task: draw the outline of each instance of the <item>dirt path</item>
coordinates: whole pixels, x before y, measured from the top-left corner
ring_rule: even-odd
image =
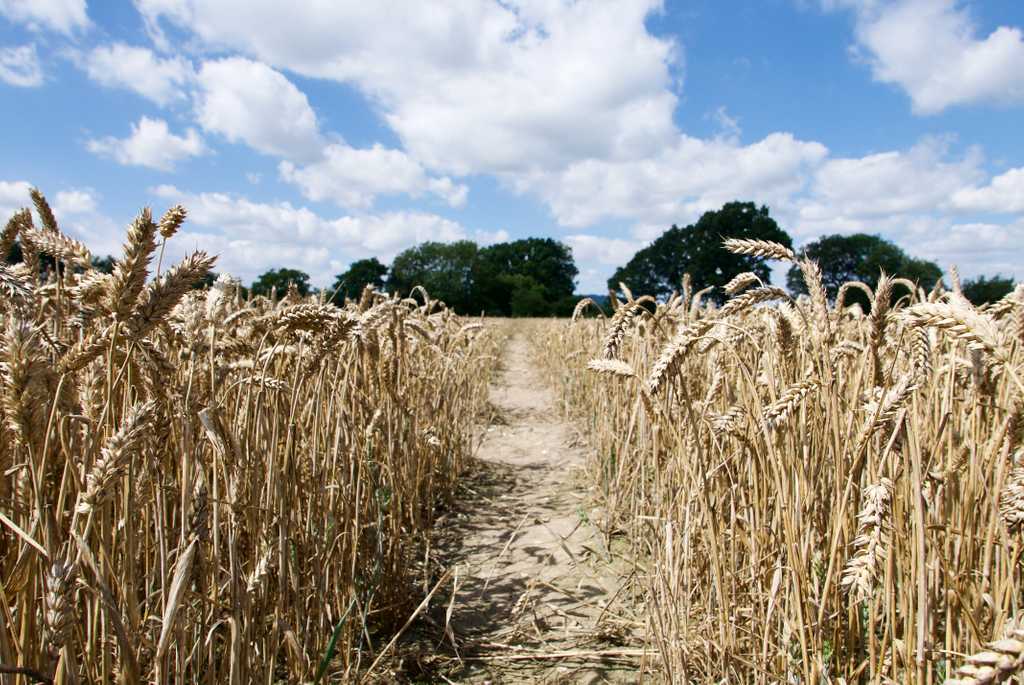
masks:
[[[499,421],[488,428],[478,454],[479,466],[464,488],[464,497],[452,522],[446,522],[440,553],[446,564],[458,564],[457,588],[449,626],[463,662],[449,682],[480,683],[622,683],[639,681],[642,623],[632,614],[634,579],[629,567],[607,550],[603,537],[591,523],[594,516],[581,472],[587,454],[570,425],[560,419],[552,393],[534,367],[524,335],[518,332],[509,342],[504,369],[491,388],[491,401],[498,411]]]

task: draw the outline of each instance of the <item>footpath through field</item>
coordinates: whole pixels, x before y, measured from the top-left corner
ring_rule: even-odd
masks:
[[[446,521],[440,553],[445,565],[458,565],[457,589],[451,609],[449,644],[458,645],[462,666],[448,675],[450,682],[481,683],[612,683],[639,682],[642,661],[642,619],[633,614],[633,590],[639,585],[630,565],[606,546],[603,535],[591,524],[597,514],[588,499],[583,471],[587,451],[570,425],[561,420],[553,395],[530,357],[529,345],[520,331],[508,343],[504,367],[491,388],[491,399],[499,418],[488,428],[478,454],[479,464],[467,482],[454,521]]]

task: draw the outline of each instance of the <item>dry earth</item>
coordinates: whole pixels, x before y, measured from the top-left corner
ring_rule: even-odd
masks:
[[[572,427],[561,419],[552,395],[529,357],[529,344],[519,332],[508,343],[504,367],[490,390],[497,417],[483,437],[473,475],[468,478],[458,505],[440,526],[444,537],[436,544],[442,566],[455,569],[454,599],[446,588],[435,623],[448,625],[438,650],[446,650],[445,667],[432,675],[453,683],[623,683],[644,681],[643,619],[633,614],[639,582],[631,566],[606,545],[606,538],[593,524],[596,512],[588,496],[582,470],[588,453]]]

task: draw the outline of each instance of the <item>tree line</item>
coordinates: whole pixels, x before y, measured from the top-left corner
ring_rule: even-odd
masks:
[[[696,223],[683,227],[674,225],[649,245],[638,252],[608,280],[608,289],[615,292],[624,283],[631,291],[664,298],[679,288],[684,273],[689,273],[695,288],[715,287],[706,297],[720,303],[727,297],[722,287],[740,273],[753,272],[766,284],[770,284],[770,266],[761,258],[730,253],[721,246],[723,238],[731,238],[774,241],[792,249],[792,238],[770,217],[768,208],[749,202],[729,202],[720,209],[704,213]],[[874,288],[881,272],[909,279],[930,290],[942,277],[942,269],[934,262],[910,256],[895,244],[877,235],[858,233],[850,235],[826,235],[804,246],[801,253],[817,262],[822,270],[824,284],[830,298],[834,298],[840,286],[847,281],[861,281]],[[976,305],[1000,299],[1014,289],[1014,280],[996,274],[963,281],[962,290],[966,298]],[[786,285],[793,294],[806,294],[806,286],[798,267],[790,267],[786,277]],[[867,297],[858,290],[850,294],[849,303],[857,302],[867,310]]]
[[[451,243],[425,242],[400,252],[388,266],[374,257],[353,261],[325,293],[336,304],[359,297],[366,285],[405,296],[418,284],[459,314],[505,316],[567,316],[582,296],[573,294],[578,273],[570,246],[550,238],[529,238],[480,247],[468,239]],[[634,255],[607,280],[610,293],[618,293],[623,283],[633,292],[664,299],[680,288],[684,273],[689,273],[694,288],[714,287],[707,298],[720,304],[726,297],[722,287],[740,273],[752,272],[768,285],[771,281],[771,266],[762,258],[731,253],[722,247],[723,238],[770,240],[792,248],[792,239],[770,215],[768,207],[748,202],[729,202],[718,210],[705,212],[695,223],[682,227],[674,225]],[[933,262],[910,256],[895,244],[876,235],[859,233],[851,235],[826,235],[804,246],[801,252],[819,263],[828,295],[834,298],[842,282],[861,281],[874,288],[881,272],[906,278],[929,290],[942,276],[942,269]],[[288,267],[266,270],[247,289],[256,295],[282,294],[291,286],[304,296],[314,292],[308,273]],[[998,300],[1014,288],[1013,279],[997,275],[979,277],[962,282],[963,294],[976,305]],[[798,269],[792,267],[786,277],[786,285],[796,295],[807,291]],[[114,257],[93,258],[93,265],[101,271],[112,272]],[[866,295],[855,290],[849,299],[867,308]],[[7,261],[21,261],[17,243]],[[208,286],[217,276],[212,274],[196,287]],[[44,270],[53,260],[44,260]]]
[[[571,312],[579,298],[574,296],[575,280],[578,273],[570,248],[561,242],[548,238],[529,238],[481,247],[472,241],[464,240],[451,243],[425,242],[399,253],[388,267],[374,257],[354,261],[346,271],[338,275],[328,292],[335,303],[342,304],[346,298],[357,299],[367,285],[406,296],[417,284],[423,286],[432,297],[441,300],[458,313],[476,315],[482,313],[497,316],[565,316]],[[280,292],[292,283],[302,295],[312,292],[308,274],[292,269],[275,269],[262,274],[251,286],[255,294],[268,294],[274,287]]]

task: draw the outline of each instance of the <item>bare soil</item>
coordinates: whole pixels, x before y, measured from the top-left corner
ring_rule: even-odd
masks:
[[[520,332],[509,341],[503,370],[491,387],[490,399],[496,410],[496,421],[486,428],[473,472],[467,479],[459,502],[440,527],[443,536],[436,544],[437,559],[445,568],[456,567],[454,581],[435,602],[434,623],[445,628],[438,648],[445,666],[433,672],[431,680],[464,683],[627,683],[643,681],[644,650],[642,645],[643,619],[636,615],[638,580],[632,566],[611,550],[598,526],[600,515],[588,495],[583,474],[588,449],[570,425],[561,419],[553,395],[530,359],[528,343]]]

